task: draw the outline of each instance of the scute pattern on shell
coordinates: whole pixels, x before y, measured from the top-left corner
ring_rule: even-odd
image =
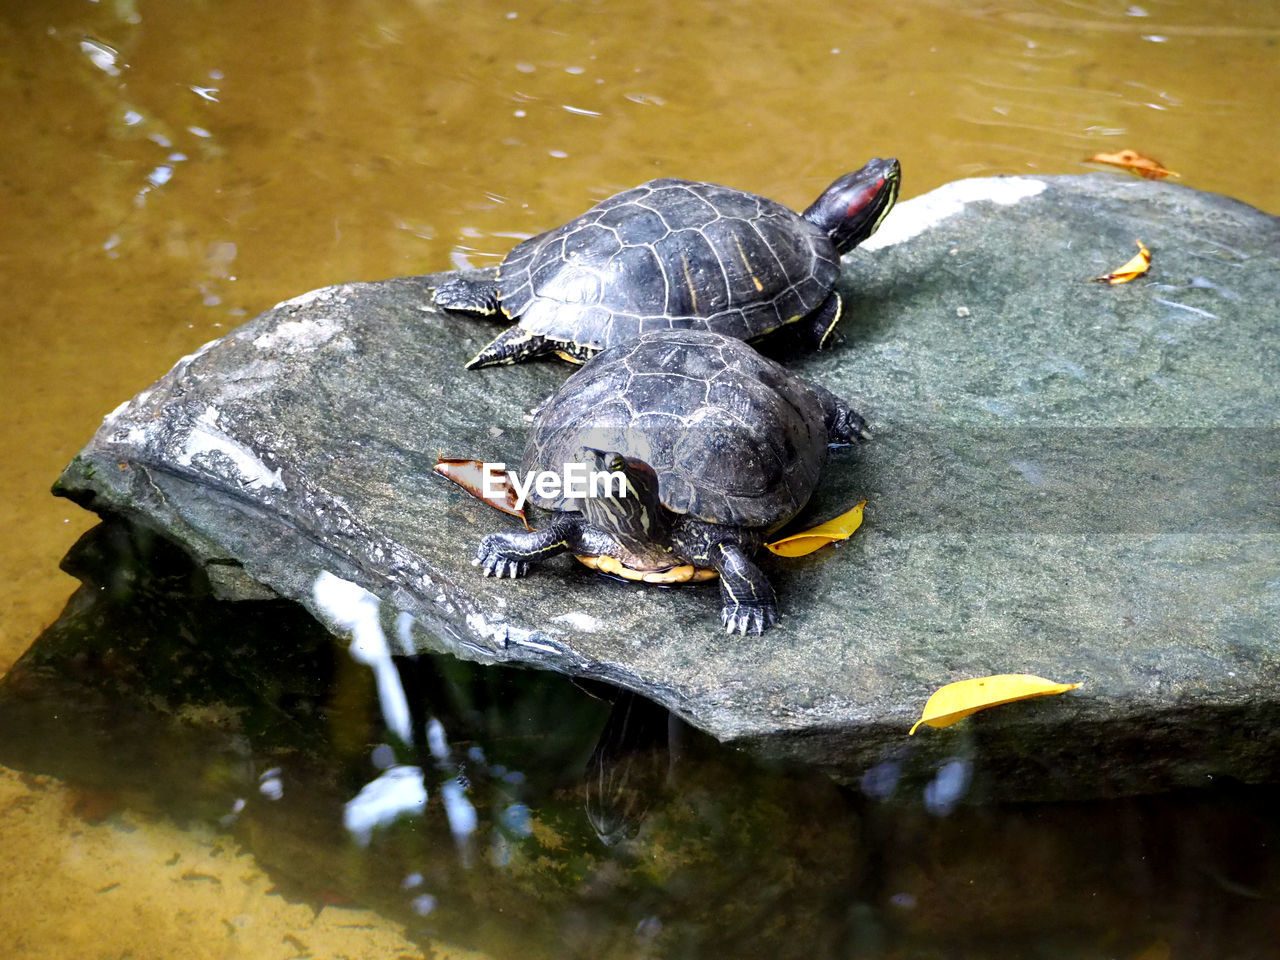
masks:
[[[613,196],[560,227],[520,243],[507,256],[499,270],[502,308],[528,330],[554,340],[600,349],[642,333],[663,329],[704,328],[742,339],[752,339],[815,310],[833,289],[840,272],[839,255],[825,234],[790,209],[767,198],[708,183],[666,178],[651,181]]]
[[[540,408],[524,452],[522,470],[563,470],[585,446],[642,460],[657,472],[661,500],[668,509],[710,522],[768,528],[784,523],[802,509],[815,488],[828,450],[822,402],[806,382],[737,339],[704,331],[687,330],[657,333],[601,353],[576,373]],[[579,510],[577,500],[539,497],[534,491],[530,497],[541,509]]]

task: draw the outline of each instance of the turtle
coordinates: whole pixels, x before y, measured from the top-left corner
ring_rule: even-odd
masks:
[[[901,181],[898,160],[876,159],[836,180],[801,215],[773,200],[716,184],[671,178],[656,179],[612,196],[559,227],[521,242],[506,255],[495,280],[455,278],[436,287],[432,296],[437,306],[487,315],[499,313],[516,322],[466,363],[468,368],[513,363],[552,352],[579,364],[600,350],[654,330],[698,327],[752,341],[788,324],[806,321],[818,348],[827,345],[843,308],[836,286],[842,256],[872,235],[896,201]]]
[[[592,567],[634,579],[665,583],[720,577],[722,626],[730,633],[761,633],[778,619],[775,590],[752,558],[770,534],[799,514],[816,487],[830,446],[850,444],[870,437],[866,421],[833,393],[798,376],[738,339],[708,330],[652,331],[600,352],[571,377],[538,410],[524,449],[521,466],[526,479],[547,471],[566,478],[572,469],[583,479],[579,487],[531,484],[528,501],[538,510],[529,531],[491,533],[482,538],[473,561],[486,576],[524,576],[532,563],[569,550]],[[586,484],[587,474],[607,482]]]

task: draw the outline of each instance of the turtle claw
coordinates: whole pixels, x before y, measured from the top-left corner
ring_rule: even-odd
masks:
[[[750,632],[758,635],[778,621],[778,614],[776,606],[772,604],[733,604],[722,607],[721,620],[727,634],[745,635]]]
[[[528,561],[503,552],[500,546],[486,538],[482,541],[476,556],[471,563],[480,567],[483,576],[501,578],[508,577],[512,579],[524,576],[528,570]]]
[[[518,560],[495,557],[484,564],[483,571],[486,576],[493,576],[500,579],[506,577],[513,579],[524,576],[527,572],[528,563]]]

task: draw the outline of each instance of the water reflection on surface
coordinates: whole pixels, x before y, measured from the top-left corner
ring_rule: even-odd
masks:
[[[393,668],[411,709],[411,738],[400,735],[376,663],[284,601],[222,602],[179,550],[145,531],[113,522],[92,530],[66,561],[85,586],[0,684],[0,762],[29,776],[52,774],[97,801],[100,818],[123,825],[129,810],[183,822],[217,823],[251,854],[289,900],[377,909],[422,943],[450,944],[499,956],[941,957],[952,956],[1257,956],[1274,935],[1280,886],[1280,822],[1274,789],[1238,787],[1104,804],[994,805],[972,792],[982,757],[953,756],[924,783],[904,780],[890,757],[847,791],[812,773],[758,765],[685,727],[652,703],[606,688],[581,689],[566,678],[533,671],[474,666],[445,657],[394,655]]]

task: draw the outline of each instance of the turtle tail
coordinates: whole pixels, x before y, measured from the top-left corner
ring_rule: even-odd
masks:
[[[515,323],[492,341],[464,366],[468,369],[476,369],[489,366],[514,364],[533,357],[554,353],[559,349],[558,345],[537,334],[531,333]]]

